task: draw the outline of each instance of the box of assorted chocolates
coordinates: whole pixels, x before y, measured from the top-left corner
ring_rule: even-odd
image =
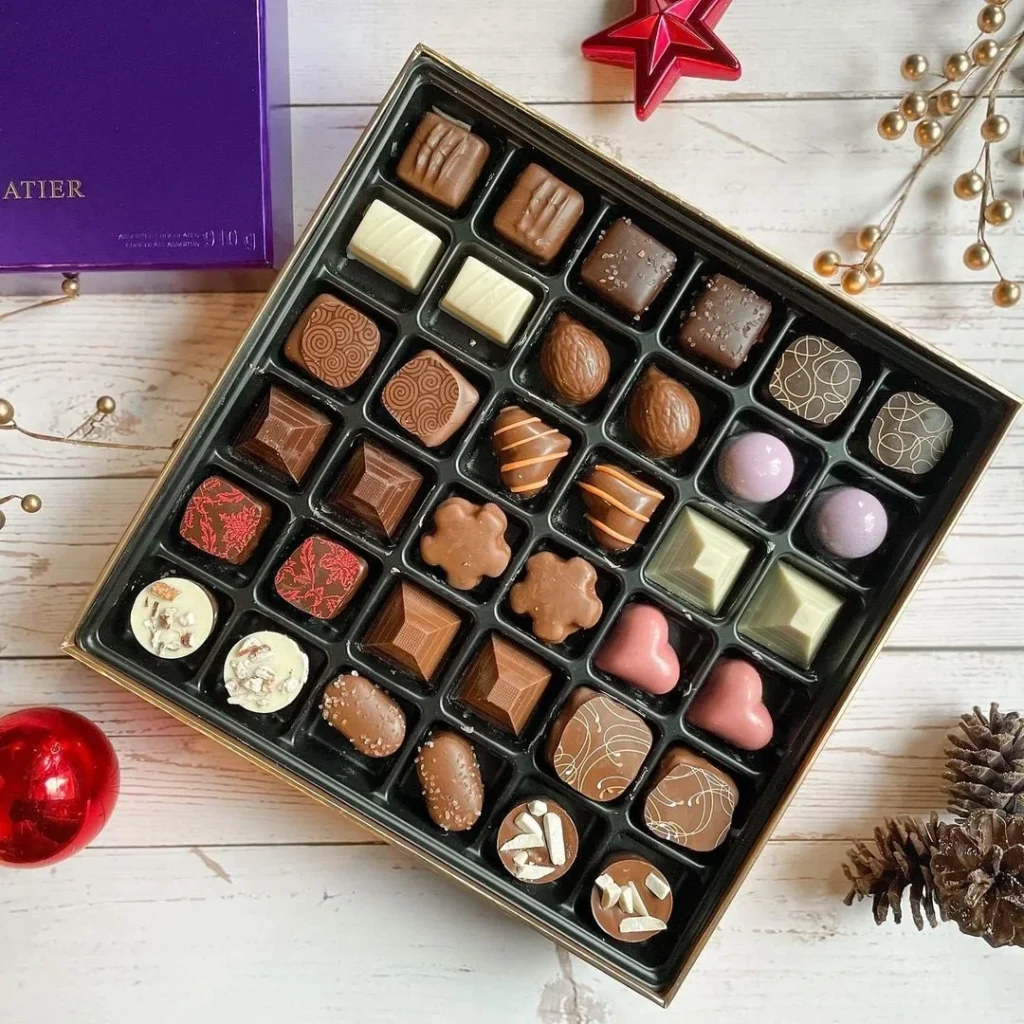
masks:
[[[406,849],[652,999],[668,1004],[1007,431],[1019,400],[719,225],[423,47],[401,73],[94,589],[65,646],[76,657]]]

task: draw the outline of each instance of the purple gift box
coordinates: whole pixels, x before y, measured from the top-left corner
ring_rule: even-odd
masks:
[[[264,287],[292,245],[285,0],[110,0],[73,4],[58,0],[5,0],[0,11],[0,293],[56,291],[60,272],[82,273],[83,289],[91,291]]]

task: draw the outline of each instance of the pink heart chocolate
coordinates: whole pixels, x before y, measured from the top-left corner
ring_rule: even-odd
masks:
[[[774,725],[769,712],[763,701],[763,685],[760,675],[754,667],[745,661],[737,659],[724,659],[717,663],[687,712],[687,722],[716,735],[737,747],[747,750],[760,750],[772,740]]]
[[[595,661],[597,667],[653,694],[665,694],[677,686],[680,676],[680,667],[677,655],[669,643],[669,626],[664,614],[652,606],[641,604],[632,604],[621,613],[612,631],[598,652]]]

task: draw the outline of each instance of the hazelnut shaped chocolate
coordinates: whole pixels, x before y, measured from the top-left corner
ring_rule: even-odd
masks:
[[[406,717],[400,705],[383,690],[362,676],[353,673],[340,675],[327,686],[321,702],[321,713],[324,720],[348,740],[357,751],[365,756],[376,759],[390,757],[402,747],[406,733]]]
[[[397,176],[404,184],[453,211],[465,202],[477,181],[490,153],[490,146],[482,139],[470,133],[466,128],[451,121],[432,111],[424,116],[400,160],[397,169]]]
[[[533,633],[536,637],[550,643],[561,643],[577,630],[595,627],[603,612],[603,604],[596,593],[597,573],[593,566],[578,556],[565,560],[548,550],[531,556],[527,561],[525,577],[510,589],[510,603],[514,613],[531,617]]]
[[[573,692],[551,728],[546,749],[548,758],[559,778],[582,795],[598,802],[609,802],[621,796],[637,777],[653,743],[651,730],[641,717],[610,697],[586,687],[580,687]]]
[[[701,422],[700,408],[691,391],[683,384],[653,366],[648,368],[630,395],[626,413],[626,423],[631,435],[645,453],[655,458],[674,458],[686,452],[698,438]]]
[[[610,355],[604,343],[594,332],[564,313],[559,313],[547,333],[540,354],[540,370],[547,384],[559,402],[567,406],[580,406],[595,399],[607,385],[611,366]]]
[[[527,499],[541,492],[548,484],[558,464],[569,455],[571,440],[556,429],[549,426],[542,420],[517,406],[508,406],[501,410],[492,427],[492,446],[499,463],[498,469],[503,485],[513,494]]]
[[[342,389],[352,386],[363,376],[379,349],[382,334],[376,324],[362,313],[332,295],[323,294],[318,296],[304,312],[289,335],[284,348],[284,355],[292,363],[331,388]]]
[[[664,495],[627,472],[609,464],[596,464],[578,484],[587,509],[586,518],[591,525],[594,538],[599,547],[612,552],[622,552],[633,546],[663,500]]]
[[[505,572],[511,559],[511,550],[505,540],[505,534],[508,524],[505,514],[496,504],[488,503],[481,506],[460,497],[451,497],[440,504],[434,514],[432,532],[424,534],[420,540],[420,555],[428,565],[439,567],[444,571],[449,585],[458,590],[472,590],[481,583],[484,577],[496,578]]]
[[[444,832],[460,832],[470,830],[483,814],[484,786],[474,747],[465,737],[447,730],[435,730],[420,749],[416,759],[416,769],[429,816]]]
[[[556,803],[546,798],[534,798],[511,809],[500,825],[496,841],[501,864],[516,880],[529,884],[549,884],[564,876],[574,866],[579,850],[579,838],[576,826],[569,814]]]
[[[763,339],[770,321],[772,304],[751,289],[721,274],[717,274],[709,280],[687,316],[682,321],[679,344],[685,354],[692,353],[725,371],[735,371],[747,360],[753,347]]]
[[[548,263],[556,257],[572,233],[584,211],[584,201],[581,194],[565,184],[544,168],[536,164],[530,164],[521,174],[494,218],[494,229],[514,246],[543,263]]]

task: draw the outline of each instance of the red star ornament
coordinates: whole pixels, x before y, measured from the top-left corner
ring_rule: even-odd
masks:
[[[732,0],[636,0],[634,14],[589,38],[582,45],[583,56],[588,60],[633,69],[635,78],[635,106],[637,117],[644,122],[683,76],[735,81],[743,73],[739,61],[713,32]]]

